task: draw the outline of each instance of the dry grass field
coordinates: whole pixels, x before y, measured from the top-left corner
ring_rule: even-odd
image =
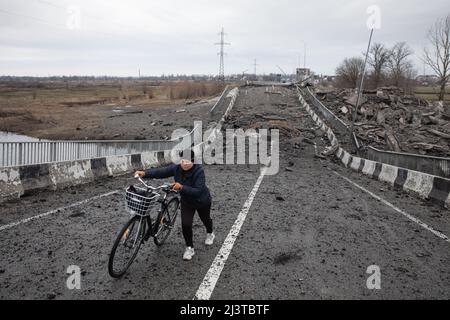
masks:
[[[109,119],[126,109],[126,113],[139,112],[151,113],[156,112],[162,108],[175,108],[188,105],[194,102],[219,95],[223,89],[223,84],[214,81],[202,82],[177,81],[167,82],[156,82],[132,80],[128,81],[110,81],[52,82],[48,81],[32,82],[0,82],[0,131],[5,131],[29,135],[34,137],[52,139],[64,139],[79,138],[83,129],[91,132],[90,138],[114,137],[114,128],[102,129],[102,125]],[[95,128],[97,133],[92,133]]]
[[[437,87],[431,87],[419,86],[415,88],[415,94],[416,96],[426,100],[432,101],[436,101],[438,100],[439,88]],[[445,100],[446,102],[450,102],[450,87],[446,87],[446,93]]]

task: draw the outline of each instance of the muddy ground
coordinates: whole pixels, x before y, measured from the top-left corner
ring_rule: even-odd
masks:
[[[43,139],[58,140],[139,140],[166,139],[170,137],[174,128],[192,129],[194,120],[210,121],[208,111],[216,102],[223,89],[223,85],[212,82],[208,83],[171,82],[158,85],[153,85],[137,82],[119,85],[107,84],[100,82],[73,84],[66,88],[63,83],[38,83],[33,88],[33,83],[22,84],[23,88],[18,84],[0,83],[0,131],[6,131]]]
[[[48,120],[45,115],[26,120],[19,116],[21,122],[12,127],[0,127],[0,131],[10,131],[42,139],[61,140],[165,140],[170,138],[174,128],[192,129],[196,120],[206,122],[210,120],[208,112],[219,97],[215,97],[187,105],[181,102],[166,104],[155,104],[149,105],[136,103],[122,104],[112,104],[93,106],[79,106],[74,110],[58,110],[50,116],[53,120]],[[48,113],[54,112],[48,109]]]
[[[334,159],[320,159],[315,156],[314,142],[320,150],[327,142],[304,110],[300,108],[293,92],[287,89],[276,89],[282,94],[265,94],[266,88],[242,88],[228,126],[256,126],[279,127],[281,131],[280,171],[276,175],[264,177],[238,237],[212,295],[214,299],[450,299],[450,250],[447,242],[342,179],[336,173],[347,177],[446,235],[450,235],[450,222],[448,211],[434,205],[393,190],[387,185],[343,168]],[[0,234],[0,299],[192,299],[260,174],[260,167],[228,164],[205,166],[206,177],[213,196],[212,214],[217,241],[211,248],[203,245],[205,230],[196,216],[194,228],[196,254],[191,262],[183,262],[182,257],[184,247],[179,220],[173,233],[162,248],[156,248],[152,242],[146,243],[125,277],[119,280],[111,279],[107,272],[108,254],[117,233],[128,217],[123,208],[123,192],[68,209],[63,209],[49,216],[3,230]],[[94,196],[123,188],[132,182],[127,176],[102,181],[62,191],[38,193],[1,207],[0,224],[4,225]],[[69,290],[66,286],[68,265],[79,265],[82,271],[81,290]],[[367,267],[378,265],[381,271],[381,290],[369,290],[366,285]],[[296,129],[298,134],[293,137],[282,132],[286,126]]]

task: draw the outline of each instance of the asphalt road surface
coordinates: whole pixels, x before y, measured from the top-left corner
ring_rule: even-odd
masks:
[[[181,233],[180,218],[166,245],[157,249],[151,240],[143,246],[136,260],[123,279],[112,279],[107,273],[107,263],[110,250],[118,231],[129,217],[125,210],[123,189],[134,180],[127,176],[109,179],[69,189],[36,194],[2,205],[0,217],[0,299],[193,299],[198,293],[200,286],[216,258],[225,262],[220,274],[214,273],[217,282],[209,288],[213,299],[450,299],[450,243],[437,234],[450,235],[449,212],[431,203],[425,202],[344,168],[333,159],[315,158],[314,142],[320,150],[328,144],[296,101],[294,91],[286,88],[275,89],[278,93],[264,93],[272,88],[242,88],[228,123],[230,127],[280,128],[280,171],[277,175],[261,177],[260,165],[205,165],[207,181],[213,196],[212,213],[216,236],[215,244],[211,247],[204,246],[205,231],[197,215],[194,226],[195,257],[189,262],[183,262],[184,244]],[[244,214],[245,219],[235,240],[226,257],[217,256],[235,221]],[[82,270],[81,289],[69,290],[66,285],[67,267],[77,264]],[[377,266],[380,271],[380,289],[368,289],[368,266]],[[373,195],[381,197],[386,203],[378,201]]]

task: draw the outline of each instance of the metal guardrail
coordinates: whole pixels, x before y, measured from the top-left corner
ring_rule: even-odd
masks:
[[[307,94],[314,105],[324,116],[336,130],[345,135],[350,134],[350,139],[358,154],[370,160],[395,166],[447,178],[450,178],[450,158],[437,157],[429,156],[380,150],[370,146],[363,146],[354,133],[351,133],[350,128],[331,111],[322,104],[317,98],[314,93],[312,93],[308,87],[303,92]]]
[[[289,87],[293,85],[295,83],[289,82],[284,82],[286,83],[271,81],[247,81],[247,85],[256,86],[270,86],[285,87]]]
[[[349,126],[346,124],[340,119],[331,111],[319,100],[318,99],[314,93],[313,94],[308,86],[304,91],[308,96],[313,103],[313,104],[322,114],[325,118],[325,119],[329,121],[332,126],[342,134],[347,134],[351,131],[350,130]]]
[[[159,151],[170,150],[177,145],[187,136],[191,136],[191,141],[193,141],[193,136],[198,127],[195,127],[190,133],[175,140],[135,140],[131,141],[127,140],[75,141],[61,141],[17,142],[0,142],[0,167],[37,164],[54,162],[79,160],[118,155],[132,154],[151,151]]]
[[[369,160],[380,162],[408,169],[442,177],[450,178],[450,158],[446,158],[418,155],[416,154],[402,153],[380,150],[369,146],[367,148],[366,155]]]
[[[190,141],[194,141],[194,133],[198,127],[195,127],[189,134],[174,140],[142,140],[138,141],[134,140],[121,140],[79,141],[54,141],[18,142],[0,142],[0,167],[6,167],[22,165],[28,165],[57,162],[80,160],[119,155],[123,155],[154,151],[161,151],[170,150],[176,146],[187,136],[191,136]],[[219,99],[210,111],[212,114],[219,111],[217,107],[226,97],[231,88],[227,85]]]
[[[217,112],[217,108],[222,102],[226,97],[226,96],[229,91],[229,86],[227,85],[224,90],[222,94],[219,99],[212,108],[211,107],[210,113],[213,114]]]

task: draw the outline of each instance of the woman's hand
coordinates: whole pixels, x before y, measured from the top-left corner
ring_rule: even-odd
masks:
[[[172,185],[172,189],[177,190],[175,191],[180,191],[183,189],[183,185],[181,185],[181,184],[177,182]]]
[[[144,178],[145,176],[145,172],[143,171],[136,171],[134,175],[136,177]]]

